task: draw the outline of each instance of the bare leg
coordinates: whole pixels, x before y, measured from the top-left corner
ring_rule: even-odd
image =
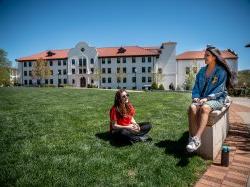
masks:
[[[203,105],[200,110],[200,117],[198,130],[196,134],[196,136],[200,139],[203,132],[207,124],[208,120],[209,113],[212,111],[211,107],[207,105]]]
[[[198,127],[198,123],[197,119],[199,119],[199,114],[200,106],[198,106],[191,104],[189,108],[189,116],[188,114],[189,122],[189,132],[192,137],[197,133]]]

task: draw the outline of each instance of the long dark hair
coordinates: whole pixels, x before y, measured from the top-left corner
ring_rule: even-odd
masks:
[[[123,100],[122,95],[123,91],[124,92],[128,93],[127,92],[125,89],[121,89],[117,91],[115,95],[114,103],[115,109],[116,107],[117,112],[119,112],[121,116],[125,116],[130,114],[131,111],[133,106],[132,105],[130,102],[127,102],[127,103]]]
[[[222,67],[224,68],[227,73],[227,77],[226,84],[227,89],[233,88],[233,85],[231,80],[232,76],[232,74],[229,67],[228,66],[225,60],[221,55],[221,54],[220,50],[215,47],[211,46],[207,46],[206,51],[209,51],[216,59],[216,64],[217,64]]]

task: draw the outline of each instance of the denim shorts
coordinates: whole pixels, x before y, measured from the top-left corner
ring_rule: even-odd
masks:
[[[214,110],[221,110],[224,105],[224,103],[222,101],[218,100],[208,100],[210,101],[205,101],[207,102],[203,103],[211,107],[213,111]]]

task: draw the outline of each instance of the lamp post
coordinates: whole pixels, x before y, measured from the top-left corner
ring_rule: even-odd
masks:
[[[57,73],[58,77],[58,88],[59,86],[59,69]]]
[[[137,91],[137,79],[136,75],[137,71],[137,68],[134,69],[135,75],[135,87]]]

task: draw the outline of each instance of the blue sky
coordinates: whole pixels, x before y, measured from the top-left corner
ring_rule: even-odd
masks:
[[[163,42],[172,41],[177,42],[177,54],[189,50],[200,50],[205,48],[206,44],[212,44],[221,49],[231,48],[239,54],[239,69],[250,69],[250,48],[243,47],[250,42],[250,0],[199,0],[179,0],[174,1],[160,0],[115,0],[117,1],[110,0],[72,1],[26,0],[0,0],[0,47],[8,52],[8,58],[12,61],[17,58],[29,55],[49,49],[59,49],[72,48],[80,41],[86,41],[89,45],[97,47],[119,46],[124,45],[157,46]]]

